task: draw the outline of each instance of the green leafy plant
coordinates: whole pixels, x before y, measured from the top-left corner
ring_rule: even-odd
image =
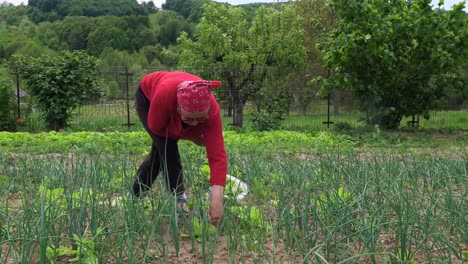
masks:
[[[335,131],[340,132],[347,132],[352,131],[353,128],[352,125],[346,122],[337,122],[334,126]]]
[[[242,232],[241,239],[247,246],[249,250],[255,251],[259,250],[259,247],[263,246],[266,241],[268,232],[270,232],[272,229],[271,225],[265,220],[261,209],[255,206],[250,207],[238,206],[231,206],[229,209],[235,219],[240,222],[236,225]]]
[[[47,221],[51,221],[68,210],[68,206],[65,194],[65,189],[61,187],[59,188],[48,188],[44,185],[40,185],[39,188],[40,200],[36,200],[36,207],[39,211],[42,203],[46,209],[46,215]]]
[[[55,264],[58,258],[68,255],[73,255],[76,253],[75,250],[69,248],[64,246],[55,247],[53,246],[48,246],[46,250],[46,255],[47,259],[51,264]]]
[[[440,109],[441,102],[449,95],[447,86],[462,91],[464,85],[454,85],[464,78],[460,67],[466,59],[466,53],[462,47],[465,45],[467,20],[463,2],[455,6],[452,10],[443,12],[431,6],[431,2],[422,0],[412,1],[403,0],[367,2],[355,0],[334,0],[329,3],[336,11],[340,19],[335,30],[319,45],[324,55],[325,66],[333,73],[325,82],[324,87],[329,90],[350,87],[359,98],[361,103],[360,108],[367,114],[365,121],[371,125],[378,124],[383,129],[394,129],[399,127],[401,118],[419,114],[427,119],[431,110]],[[448,35],[452,36],[450,40],[445,37]]]
[[[316,204],[319,207],[332,207],[338,204],[342,203],[346,205],[349,205],[354,199],[354,195],[347,191],[345,191],[343,187],[339,187],[338,190],[334,191],[330,191],[325,194],[320,195],[320,197]]]
[[[381,131],[379,127],[379,125],[375,125],[374,128],[373,133],[372,131],[372,136],[375,140],[379,141],[381,138]]]
[[[209,235],[213,235],[217,233],[217,228],[212,225],[206,222],[204,223],[200,221],[198,217],[192,217],[191,224],[192,224],[191,229],[191,234],[187,234],[183,233],[180,235],[183,237],[192,237],[199,242],[201,242],[204,236]],[[206,232],[204,232],[204,227],[206,230]]]
[[[0,74],[0,131],[15,131],[16,129],[14,115],[14,110],[12,98],[13,98],[13,94],[10,85],[9,80],[4,76]]]
[[[98,258],[96,254],[95,253],[95,246],[94,239],[90,239],[85,236],[79,237],[78,235],[74,234],[73,235],[74,240],[78,245],[78,249],[72,252],[76,254],[76,258],[70,259],[70,262],[77,262],[89,264],[98,264]],[[102,229],[98,228],[96,237],[100,232],[101,234]]]
[[[276,130],[280,128],[282,119],[281,115],[276,114],[274,113],[270,113],[265,110],[262,110],[259,112],[254,113],[251,122],[252,120],[252,128],[257,131],[267,131]]]
[[[338,224],[342,222],[343,215],[347,215],[350,211],[354,202],[355,198],[353,194],[347,191],[345,191],[343,187],[339,187],[338,190],[331,190],[319,196],[318,200],[316,201],[316,205],[319,216],[326,221],[327,224],[333,226]],[[354,229],[353,222],[345,221],[347,223],[339,227],[341,228],[345,228],[346,230],[350,230]]]
[[[252,128],[257,131],[266,131],[277,130],[281,128],[281,123],[284,119],[283,115],[287,112],[289,100],[286,94],[270,95],[266,95],[257,95],[258,99],[257,100],[257,112],[253,113],[252,122]]]
[[[79,106],[86,100],[99,96],[100,90],[96,81],[96,75],[97,59],[82,52],[78,51],[71,52],[65,51],[61,56],[53,57],[47,56],[35,58],[30,58],[18,56],[14,56],[10,61],[10,67],[13,71],[18,73],[26,82],[32,95],[36,101],[38,106],[45,116],[46,128],[54,130],[58,130],[67,126],[67,122],[71,115],[73,110]]]
[[[417,264],[417,262],[412,258],[409,250],[407,248],[403,254],[404,249],[399,249],[396,256],[393,259],[395,263],[404,263],[413,264]]]
[[[95,252],[95,244],[94,239],[89,239],[85,234],[81,237],[73,233],[73,238],[74,242],[78,245],[78,249],[72,249],[68,247],[62,246],[55,247],[53,246],[48,246],[46,250],[46,256],[48,261],[53,264],[57,263],[57,258],[70,255],[74,257],[68,260],[69,263],[76,263],[95,264],[99,263],[98,257]],[[104,230],[102,228],[98,228],[95,238]]]

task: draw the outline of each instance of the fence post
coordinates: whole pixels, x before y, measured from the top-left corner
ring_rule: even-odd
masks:
[[[330,102],[331,100],[330,91],[327,96],[327,121],[322,122],[322,123],[327,125],[327,128],[331,127],[330,126],[330,124],[334,124],[334,122],[330,121],[330,107],[331,103]]]
[[[411,123],[411,127],[415,127],[416,124],[416,127],[419,127],[419,115],[417,115],[417,119],[415,119],[415,115],[412,115],[412,120],[407,122]]]
[[[131,76],[134,74],[128,72],[128,66],[126,66],[125,69],[125,73],[122,74],[125,75],[126,80],[125,89],[126,102],[127,118],[127,126],[129,130],[130,128],[130,126],[133,125],[130,121],[130,107],[129,88],[129,76]]]
[[[17,99],[17,118],[20,119],[21,119],[21,113],[20,102],[21,104],[20,99],[20,95],[19,78],[19,73],[16,73],[16,83]]]

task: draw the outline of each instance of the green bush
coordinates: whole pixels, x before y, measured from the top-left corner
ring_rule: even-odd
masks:
[[[346,122],[337,122],[335,125],[335,131],[340,132],[344,132],[353,130],[353,129],[352,125]]]
[[[287,111],[289,100],[288,95],[279,93],[281,94],[275,95],[270,94],[260,95],[257,104],[257,111],[252,114],[252,128],[257,131],[266,131],[277,130],[281,128],[281,123],[284,119],[284,115]]]
[[[12,92],[9,84],[9,80],[1,75],[0,78],[0,131],[15,131],[16,127],[14,117],[14,107],[12,97]]]
[[[69,52],[65,51],[59,56],[52,57],[46,56],[35,58],[28,57],[14,56],[10,59],[10,67],[24,79],[39,109],[44,115],[46,128],[52,130],[60,130],[67,126],[73,110],[82,105],[84,101],[95,99],[99,96],[101,91],[97,84],[96,75],[97,59],[80,51]]]
[[[253,114],[252,123],[252,128],[257,131],[269,131],[276,130],[280,129],[282,120],[281,116],[274,113],[270,113],[264,110],[259,111],[261,112],[257,112]]]

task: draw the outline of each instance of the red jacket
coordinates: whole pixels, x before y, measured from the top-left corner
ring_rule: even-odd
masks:
[[[205,142],[208,161],[210,169],[210,185],[220,185],[224,186],[226,182],[227,166],[227,156],[224,145],[224,140],[222,130],[222,124],[220,108],[213,94],[211,98],[211,106],[209,112],[208,120],[193,127],[183,128],[180,114],[177,110],[177,86],[184,81],[190,81],[203,80],[199,77],[185,72],[154,72],[143,77],[140,84],[143,93],[150,100],[150,106],[148,116],[148,127],[154,134],[162,137],[166,137],[177,140],[180,139],[195,140],[203,137]]]

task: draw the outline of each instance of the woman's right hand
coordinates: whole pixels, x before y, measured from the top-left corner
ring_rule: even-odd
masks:
[[[213,185],[211,188],[211,206],[210,206],[208,215],[210,220],[212,224],[216,226],[222,223],[224,217],[223,202],[224,190],[224,186],[218,185]]]

